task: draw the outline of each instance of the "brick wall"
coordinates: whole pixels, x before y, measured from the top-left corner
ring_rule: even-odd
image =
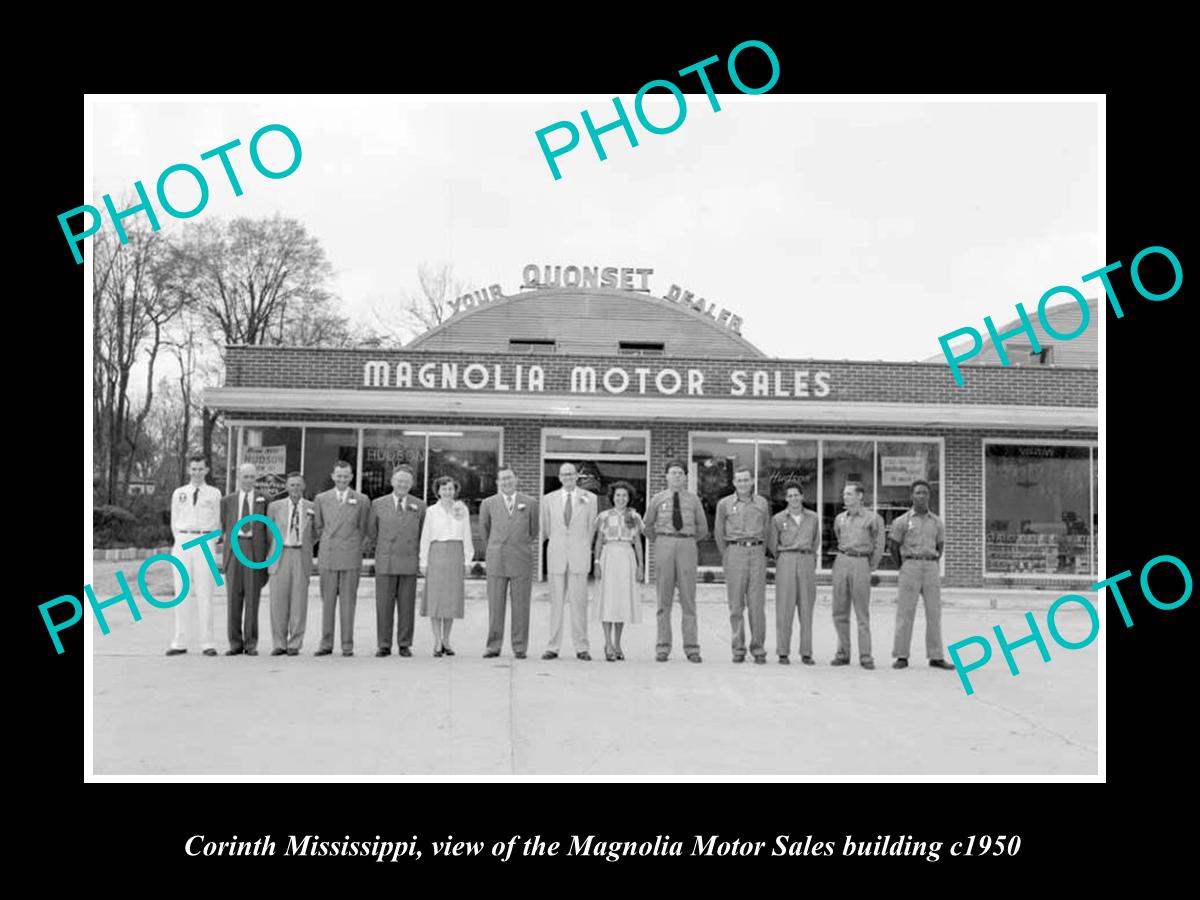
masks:
[[[736,370],[790,371],[794,369],[830,372],[831,391],[825,398],[813,398],[811,380],[809,400],[962,404],[1037,405],[1095,408],[1097,401],[1098,370],[1085,368],[975,366],[964,371],[965,386],[956,388],[947,365],[934,363],[863,362],[823,360],[640,358],[585,356],[528,356],[508,354],[461,354],[438,352],[240,346],[227,348],[225,385],[232,387],[363,389],[363,364],[376,360],[386,361],[393,371],[398,361],[408,361],[415,371],[424,362],[458,362],[460,370],[472,362],[492,366],[540,365],[546,373],[546,393],[568,393],[570,370],[575,366],[593,366],[601,376],[609,367],[620,367],[631,373],[636,367],[703,371],[706,396],[729,397],[730,373]],[[759,399],[747,395],[742,401],[751,406]],[[685,389],[669,396],[687,397]],[[470,393],[488,393],[490,386]]]

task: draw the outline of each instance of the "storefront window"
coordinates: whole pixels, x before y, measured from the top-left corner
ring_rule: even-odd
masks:
[[[391,492],[391,480],[394,469],[401,464],[409,466],[414,472],[413,495],[424,498],[426,446],[426,437],[422,435],[413,435],[399,429],[365,430],[362,463],[362,492],[373,499]]]
[[[786,507],[786,490],[789,484],[796,482],[803,488],[805,508],[815,509],[818,500],[817,455],[817,440],[806,440],[761,439],[757,444],[758,458],[757,489],[769,502],[773,515]]]
[[[1098,529],[1099,501],[1098,485],[1099,481],[1099,452],[1098,447],[1093,447],[1092,482],[1092,530],[1091,539],[1092,549],[1091,553],[1092,563],[1092,574],[1096,575],[1099,571],[1098,558],[1098,547],[1099,533]]]
[[[822,518],[822,537],[821,558],[822,568],[831,568],[837,551],[837,543],[833,531],[833,524],[837,514],[843,510],[842,494],[846,484],[857,483],[862,485],[864,493],[863,504],[868,509],[873,509],[875,501],[875,442],[871,440],[863,441],[849,441],[837,440],[823,442],[823,492],[821,512]]]
[[[242,431],[241,450],[238,463],[251,462],[255,464],[258,474],[256,489],[272,499],[285,493],[287,472],[300,471],[303,427],[243,426]],[[232,483],[237,487],[236,473]]]
[[[1091,469],[1091,447],[1000,444],[985,445],[985,499],[986,519],[985,572],[993,574],[1054,574],[1093,575],[1096,567],[1092,536],[1094,517],[1092,497],[1096,482]]]
[[[756,440],[745,438],[694,436],[692,442],[692,461],[696,474],[696,491],[701,500],[710,530],[710,536],[698,544],[700,566],[718,566],[722,564],[721,556],[711,535],[711,529],[715,523],[716,507],[721,498],[733,492],[733,474],[736,469],[746,467],[753,473],[756,468]]]
[[[358,428],[332,428],[306,427],[305,432],[305,446],[303,471],[309,497],[333,488],[332,473],[334,464],[341,459],[348,462],[354,470],[356,480],[357,474]],[[352,479],[351,486],[357,482]]]
[[[646,452],[646,438],[642,435],[627,435],[613,434],[609,435],[575,434],[568,432],[546,432],[545,437],[545,450],[547,454],[571,455],[576,454],[633,455],[644,456]]]
[[[939,445],[931,442],[894,442],[880,441],[877,445],[877,501],[876,510],[887,526],[911,507],[911,484],[917,480],[927,481],[930,486],[930,509],[936,513],[940,508],[940,486]],[[892,554],[885,553],[878,569],[897,569],[898,564]]]
[[[438,500],[431,494],[434,480],[444,475],[452,476],[459,484],[459,499],[467,505],[471,515],[472,532],[477,560],[483,560],[485,548],[479,528],[478,514],[481,501],[497,491],[496,479],[499,466],[500,436],[496,431],[438,429],[426,432],[427,444],[427,476],[424,496],[429,504]]]

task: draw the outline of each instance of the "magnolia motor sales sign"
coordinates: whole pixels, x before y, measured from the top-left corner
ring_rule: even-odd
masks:
[[[422,362],[370,360],[363,365],[362,388],[434,391],[482,391],[527,393],[614,394],[796,398],[825,398],[832,393],[831,375],[828,371],[790,368],[754,369],[683,368],[644,366],[602,366],[510,363],[465,363],[457,361],[426,361]]]

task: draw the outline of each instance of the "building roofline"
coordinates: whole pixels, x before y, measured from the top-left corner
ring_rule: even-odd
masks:
[[[486,310],[498,308],[537,297],[557,294],[566,295],[596,295],[616,297],[632,297],[642,301],[652,301],[679,314],[687,315],[739,343],[755,357],[766,357],[762,351],[739,333],[718,324],[716,320],[695,310],[691,307],[669,301],[648,292],[623,290],[607,288],[554,287],[529,289],[510,295],[505,295],[502,299],[470,307],[455,314],[450,318],[417,336],[404,345],[404,349],[419,350],[419,344],[474,315]]]

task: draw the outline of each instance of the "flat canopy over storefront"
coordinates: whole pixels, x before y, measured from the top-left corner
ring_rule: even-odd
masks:
[[[530,415],[581,419],[790,422],[796,421],[833,425],[895,425],[950,428],[1006,427],[1039,430],[1095,432],[1098,419],[1096,408],[993,404],[979,405],[762,400],[703,398],[666,399],[657,397],[554,394],[540,394],[532,401],[529,395],[496,393],[453,395],[438,391],[391,392],[290,388],[224,388],[208,388],[204,394],[206,405],[229,412],[265,412],[394,414],[479,415],[513,418]]]

